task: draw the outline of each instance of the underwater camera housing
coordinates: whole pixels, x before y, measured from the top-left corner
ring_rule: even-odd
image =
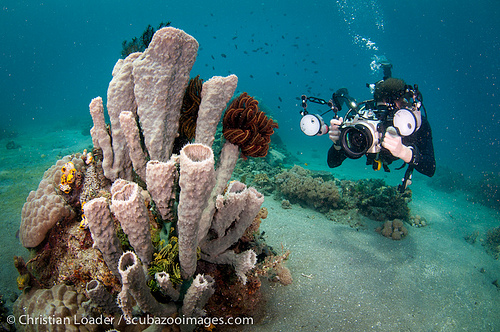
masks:
[[[385,127],[380,119],[377,118],[376,113],[372,110],[366,110],[362,109],[353,116],[351,117],[347,117],[340,127],[340,137],[338,143],[348,157],[352,159],[357,159],[368,153],[378,153],[381,148],[381,140],[385,131]]]
[[[341,132],[339,141],[338,143],[344,151],[347,157],[353,159],[357,159],[367,154],[380,152],[382,140],[387,129],[392,126],[396,131],[399,136],[408,136],[412,134],[420,128],[421,122],[420,111],[406,108],[397,109],[393,104],[375,106],[373,101],[362,102],[362,107],[353,114],[349,112],[340,128]]]
[[[421,96],[416,86],[406,86],[403,95],[394,96],[394,100],[403,97],[409,101],[405,107],[398,108],[394,102],[376,105],[374,100],[364,101],[358,105],[348,94],[347,89],[343,88],[336,91],[328,102],[319,98],[302,95],[302,106],[300,126],[302,131],[309,136],[318,136],[328,133],[328,128],[322,117],[326,112],[333,111],[336,119],[344,103],[349,108],[345,116],[344,122],[340,125],[340,137],[337,143],[349,158],[357,159],[366,154],[377,154],[382,149],[381,142],[388,127],[394,127],[399,136],[409,136],[419,129],[421,124],[420,108],[421,104]],[[328,105],[331,109],[321,114],[308,114],[307,109],[307,101],[315,103]]]

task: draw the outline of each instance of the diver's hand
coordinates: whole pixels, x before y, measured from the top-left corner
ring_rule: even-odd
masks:
[[[340,133],[340,128],[339,128],[343,121],[343,119],[342,117],[338,119],[332,119],[330,122],[329,133],[329,137],[332,142],[337,145],[338,141],[339,141],[341,132]]]
[[[413,150],[410,148],[402,144],[402,140],[393,127],[389,127],[386,132],[382,144],[383,147],[390,151],[393,156],[399,158],[407,163],[411,162],[413,155]]]

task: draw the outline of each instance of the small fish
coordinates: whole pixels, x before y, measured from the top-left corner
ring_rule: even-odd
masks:
[[[280,75],[280,73],[278,72],[276,72],[276,75]]]
[[[227,57],[226,54],[222,53],[221,56],[221,57],[226,58]]]
[[[238,38],[239,37],[236,36],[232,37],[232,40],[234,40]]]
[[[279,101],[282,102],[282,98],[280,97],[278,97]]]
[[[253,80],[254,76],[253,75],[249,75],[251,79],[252,78]]]
[[[214,61],[215,59],[215,58],[212,54],[211,57]]]

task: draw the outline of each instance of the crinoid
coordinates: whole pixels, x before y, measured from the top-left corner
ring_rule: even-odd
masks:
[[[190,79],[188,86],[184,95],[181,111],[181,115],[179,121],[179,133],[180,137],[184,137],[190,141],[195,138],[196,123],[198,115],[199,108],[201,101],[201,93],[203,81],[198,75],[194,78]]]
[[[239,146],[244,156],[258,157],[262,157],[266,156],[269,148],[270,137],[274,132],[274,128],[278,128],[278,124],[273,120],[268,118],[265,113],[259,110],[258,101],[244,92],[230,104],[224,115],[223,122],[223,134],[226,139],[232,143]]]

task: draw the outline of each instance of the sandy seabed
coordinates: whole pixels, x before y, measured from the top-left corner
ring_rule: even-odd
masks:
[[[429,189],[426,177],[416,175],[412,186],[413,199],[410,205],[412,214],[424,216],[430,225],[422,228],[415,228],[408,225],[409,235],[401,241],[388,240],[373,230],[382,223],[363,218],[364,227],[357,229],[331,221],[321,213],[295,205],[290,209],[282,209],[281,201],[267,196],[264,205],[269,211],[269,217],[260,225],[268,243],[279,251],[282,246],[292,252],[287,263],[295,281],[289,286],[262,283],[267,301],[263,320],[253,325],[239,326],[236,330],[253,331],[456,331],[500,331],[500,290],[492,283],[500,277],[500,262],[486,253],[481,243],[489,229],[500,226],[499,212],[470,202],[459,192],[448,194]],[[20,255],[27,258],[29,252],[20,245],[16,235],[19,225],[22,206],[30,190],[36,189],[44,171],[64,155],[80,152],[91,145],[91,138],[76,130],[57,130],[53,131],[21,133],[13,140],[22,147],[15,150],[6,150],[6,144],[10,139],[0,139],[0,217],[2,244],[0,248],[0,291],[9,306],[18,292],[15,280],[18,274],[13,265],[13,255]],[[349,161],[348,165],[332,171],[337,178],[354,179],[373,176],[366,168]],[[376,174],[392,185],[398,184],[400,174]],[[479,231],[478,242],[470,245],[463,237]],[[323,160],[315,160],[308,168],[326,170]]]

